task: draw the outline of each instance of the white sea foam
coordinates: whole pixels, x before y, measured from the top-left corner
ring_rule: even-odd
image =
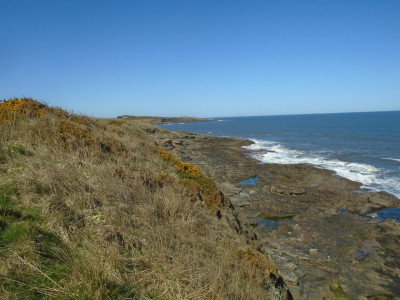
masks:
[[[395,161],[400,162],[400,159],[394,158],[382,158],[382,159]]]
[[[310,164],[318,167],[335,171],[337,175],[355,181],[362,183],[364,187],[374,190],[383,190],[393,194],[400,198],[400,181],[395,178],[386,178],[382,176],[383,171],[371,165],[358,163],[347,162],[336,159],[329,159],[322,156],[322,153],[308,153],[296,150],[289,149],[276,142],[268,141],[253,140],[254,144],[245,147],[246,149],[258,151],[254,155],[255,158],[265,163],[290,164]]]

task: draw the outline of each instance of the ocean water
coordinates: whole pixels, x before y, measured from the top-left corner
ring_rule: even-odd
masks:
[[[335,171],[337,175],[362,183],[364,189],[376,191],[385,191],[400,198],[400,111],[388,112],[348,113],[302,115],[268,116],[221,118],[208,122],[162,125],[165,129],[177,131],[181,131],[253,140],[255,143],[247,148],[254,151],[254,157],[264,163],[294,164],[303,163]]]

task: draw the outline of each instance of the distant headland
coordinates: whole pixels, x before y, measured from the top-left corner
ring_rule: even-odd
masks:
[[[145,116],[122,115],[117,117],[117,119],[126,119],[131,120],[144,121],[151,124],[167,124],[180,123],[201,122],[206,122],[215,121],[212,119],[197,118],[191,117],[165,117]]]

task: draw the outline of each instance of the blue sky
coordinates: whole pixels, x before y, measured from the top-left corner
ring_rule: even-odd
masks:
[[[0,0],[0,99],[25,96],[34,98],[71,111],[101,117],[114,117],[120,114],[211,117],[363,111],[400,110],[400,1],[347,1],[217,1],[165,1],[150,1],[16,0]]]

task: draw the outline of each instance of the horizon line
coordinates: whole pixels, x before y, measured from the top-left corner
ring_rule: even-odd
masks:
[[[283,116],[290,116],[311,115],[318,115],[339,114],[345,114],[366,113],[373,113],[394,112],[400,112],[400,108],[396,110],[392,110],[372,111],[360,111],[340,112],[335,112],[315,113],[301,113],[285,114],[281,114],[261,115],[250,115],[234,116],[230,116],[220,117],[222,116],[216,117],[192,117],[195,118],[211,119],[226,118],[233,118],[254,117],[262,117]]]

